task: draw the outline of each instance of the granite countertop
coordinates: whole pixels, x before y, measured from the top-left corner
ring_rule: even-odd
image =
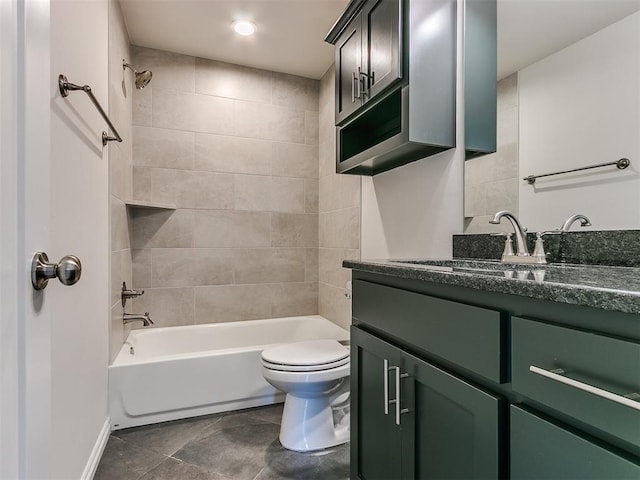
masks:
[[[346,260],[342,263],[344,267],[366,272],[469,288],[564,303],[635,314],[640,314],[640,267],[615,267],[563,264],[527,265],[504,264],[494,261],[456,259],[452,260]]]

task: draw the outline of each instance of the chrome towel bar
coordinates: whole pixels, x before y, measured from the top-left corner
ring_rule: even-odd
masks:
[[[102,134],[102,143],[105,147],[109,141],[123,142],[121,137],[96,98],[93,94],[90,86],[88,85],[81,86],[68,82],[66,76],[61,73],[58,78],[59,91],[63,97],[67,97],[70,91],[83,91],[88,95],[92,102],[108,125],[114,136],[109,136],[107,132],[103,131]]]
[[[527,183],[531,185],[535,184],[536,179],[539,178],[574,172],[596,168],[614,165],[621,170],[626,169],[630,164],[630,160],[626,158],[622,158],[616,161],[583,167],[574,169],[545,174],[535,175],[530,175],[522,179],[527,181]]]

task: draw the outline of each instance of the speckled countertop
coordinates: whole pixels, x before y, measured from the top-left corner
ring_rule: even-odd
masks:
[[[454,259],[456,260],[373,260],[365,261],[345,260],[342,266],[355,270],[429,282],[466,287],[481,290],[591,307],[607,310],[636,314],[640,314],[640,267],[616,267],[561,264],[557,265],[518,265],[489,261]]]

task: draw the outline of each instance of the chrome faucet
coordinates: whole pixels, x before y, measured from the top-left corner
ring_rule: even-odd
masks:
[[[511,223],[516,236],[517,248],[517,252],[516,256],[530,256],[526,241],[526,230],[513,213],[506,211],[498,211],[489,221],[490,224],[499,224],[503,217],[508,219]]]
[[[145,312],[144,315],[138,314],[124,313],[123,322],[125,325],[134,321],[142,321],[144,326],[149,326],[155,323],[150,319],[149,312]]]
[[[573,224],[578,221],[580,221],[580,226],[583,227],[591,226],[592,225],[588,217],[579,213],[568,218],[564,223],[560,229],[561,232],[568,232]]]

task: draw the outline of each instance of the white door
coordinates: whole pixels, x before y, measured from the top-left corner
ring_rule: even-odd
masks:
[[[101,104],[107,105],[108,4],[106,0],[87,2],[72,0],[0,0],[0,255],[0,478],[90,478],[108,433],[107,408],[109,230],[108,225],[108,175],[107,152],[99,140],[106,125],[84,92],[74,92],[62,99],[56,85],[59,72],[68,76],[70,82],[90,85]],[[30,262],[36,251],[45,251],[53,263],[66,254],[78,255],[83,265],[82,279],[74,286],[64,286],[53,278],[45,290],[36,293],[30,282]]]

